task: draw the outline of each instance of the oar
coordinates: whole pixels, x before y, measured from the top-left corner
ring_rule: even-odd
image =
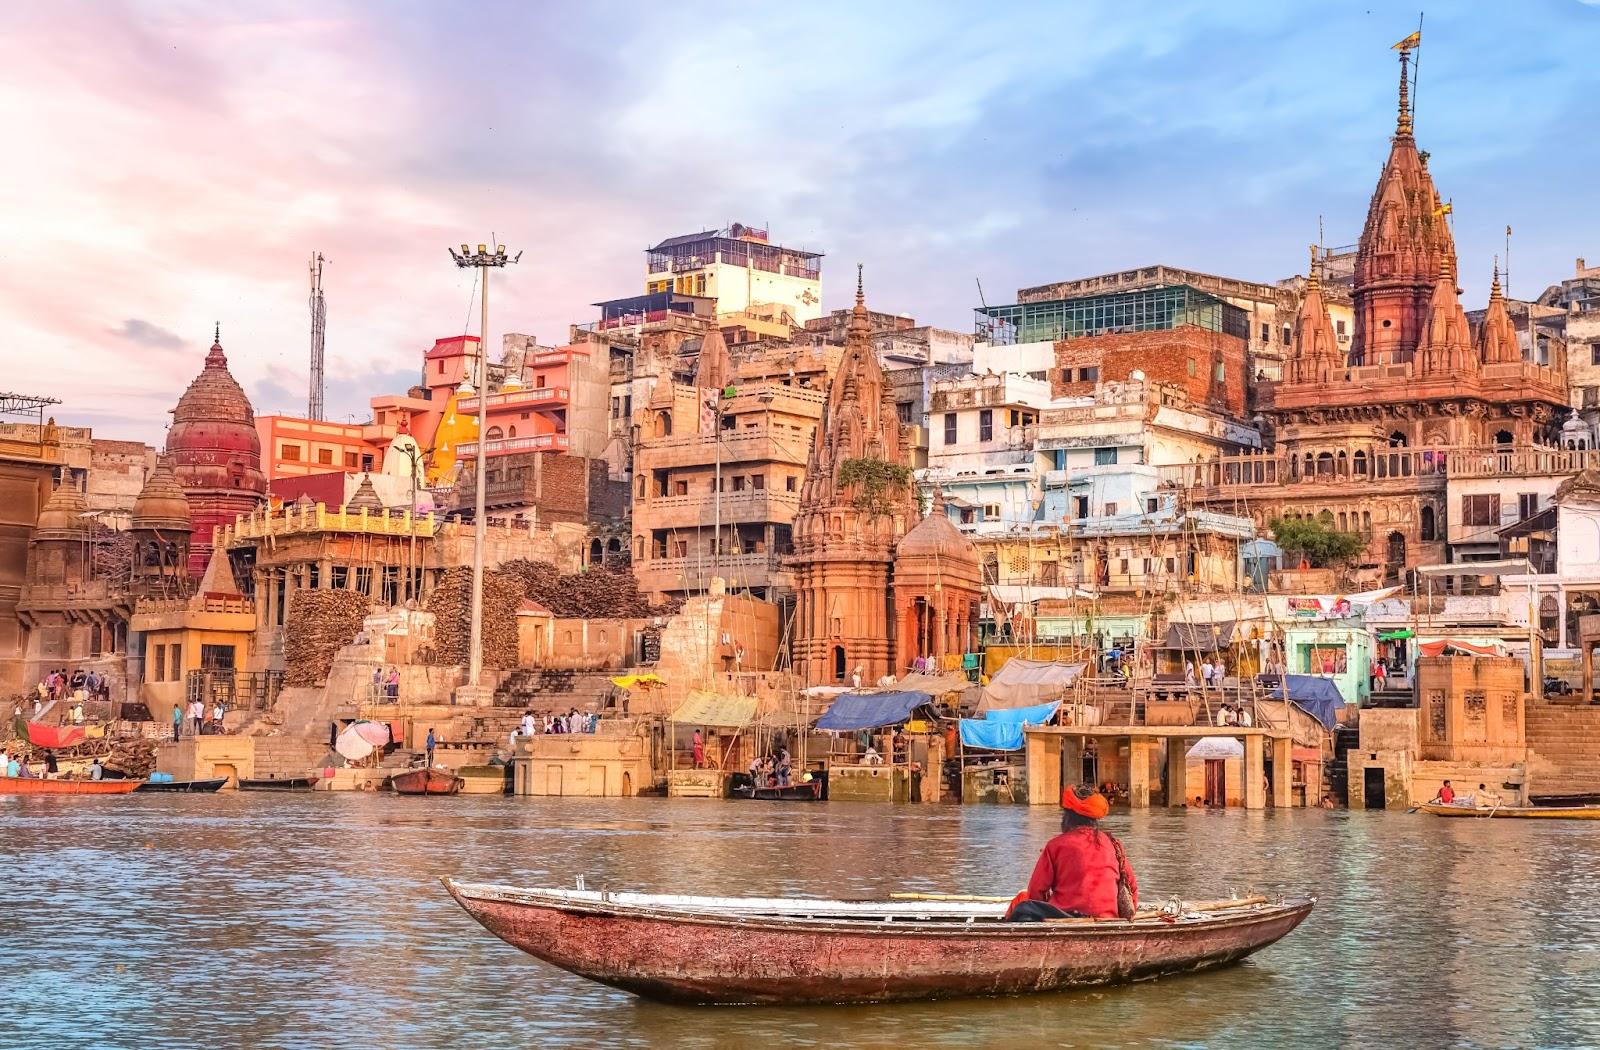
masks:
[[[1262,894],[1243,898],[1180,902],[1183,912],[1206,912],[1264,904],[1268,903],[1268,898]],[[1044,923],[1092,923],[1140,920],[1159,917],[1167,913],[1161,908],[1147,908],[1138,910],[1132,920],[1123,920],[1116,918],[1073,917],[1045,919]]]
[[[1009,903],[1014,897],[948,894],[905,892],[898,892],[889,894],[890,900],[906,900],[952,902]]]

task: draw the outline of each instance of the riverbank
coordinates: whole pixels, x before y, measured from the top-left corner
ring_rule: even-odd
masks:
[[[462,797],[436,800],[344,793],[274,796],[237,793],[96,800],[0,799],[0,838],[8,844],[0,969],[13,1001],[72,1006],[19,1012],[0,1041],[22,1045],[261,1046],[795,1046],[1142,1044],[1391,1044],[1399,1031],[1413,1044],[1549,1045],[1600,1042],[1585,950],[1600,937],[1600,917],[1584,904],[1600,871],[1600,840],[1578,825],[1441,821],[1397,812],[1247,811],[1113,813],[1107,826],[1124,837],[1147,901],[1260,889],[1318,892],[1322,903],[1300,931],[1247,964],[1206,976],[1030,999],[855,1008],[690,1010],[648,1004],[556,971],[489,937],[445,896],[435,877],[452,872],[487,881],[643,889],[871,896],[906,889],[1009,893],[1023,885],[1038,849],[1056,830],[1056,814],[1032,807],[880,807],[836,802],[791,806],[692,800]]]

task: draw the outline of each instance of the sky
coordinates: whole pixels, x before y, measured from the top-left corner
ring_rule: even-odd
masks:
[[[774,241],[823,252],[824,308],[848,306],[855,262],[864,264],[870,306],[967,331],[980,292],[990,304],[1015,301],[1015,289],[1158,262],[1264,282],[1301,273],[1322,221],[1327,245],[1354,244],[1393,129],[1398,68],[1390,46],[1417,27],[1417,11],[1376,3],[1205,2],[673,4],[619,3],[137,3],[13,0],[0,6],[0,120],[12,145],[0,207],[0,315],[5,342],[0,389],[59,398],[58,421],[160,445],[172,405],[200,368],[216,322],[232,368],[260,413],[305,413],[309,338],[307,259],[320,250],[326,262],[328,419],[365,421],[369,396],[405,390],[435,338],[477,329],[471,273],[454,268],[447,246],[496,240],[523,257],[490,283],[491,346],[511,330],[557,345],[597,301],[643,292],[643,248],[667,236],[740,222],[770,229]],[[1416,134],[1453,214],[1467,308],[1481,305],[1510,224],[1512,294],[1528,296],[1569,275],[1578,255],[1600,261],[1600,140],[1591,127],[1600,0],[1455,3],[1424,21]]]

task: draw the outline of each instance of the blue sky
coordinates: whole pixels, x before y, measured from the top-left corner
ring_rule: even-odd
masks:
[[[865,263],[870,304],[948,327],[968,328],[980,279],[989,302],[1012,301],[1016,288],[1156,262],[1265,281],[1300,272],[1322,215],[1330,245],[1354,242],[1392,130],[1397,71],[1390,45],[1415,28],[1417,12],[1386,5],[1312,3],[814,4],[769,10],[753,5],[21,3],[0,10],[0,115],[22,147],[0,204],[0,307],[15,362],[7,387],[64,398],[60,419],[159,443],[167,411],[197,369],[217,319],[234,369],[262,412],[305,410],[305,261],[314,248],[328,255],[330,415],[362,415],[368,395],[403,388],[432,338],[463,330],[471,282],[450,265],[446,245],[496,237],[526,255],[491,289],[492,331],[520,330],[557,343],[594,301],[642,291],[642,247],[664,236],[739,221],[770,227],[776,240],[824,251],[825,305],[847,304],[853,263]],[[1576,255],[1600,260],[1600,221],[1593,203],[1600,153],[1591,125],[1600,7],[1580,0],[1525,0],[1517,4],[1457,4],[1426,18],[1416,132],[1454,214],[1467,305],[1481,305],[1505,225],[1513,225],[1512,289],[1526,295],[1569,274]]]

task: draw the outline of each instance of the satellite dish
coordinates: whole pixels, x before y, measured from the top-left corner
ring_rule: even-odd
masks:
[[[1133,382],[1145,382],[1146,376],[1142,370],[1136,369],[1129,374],[1129,380]]]

